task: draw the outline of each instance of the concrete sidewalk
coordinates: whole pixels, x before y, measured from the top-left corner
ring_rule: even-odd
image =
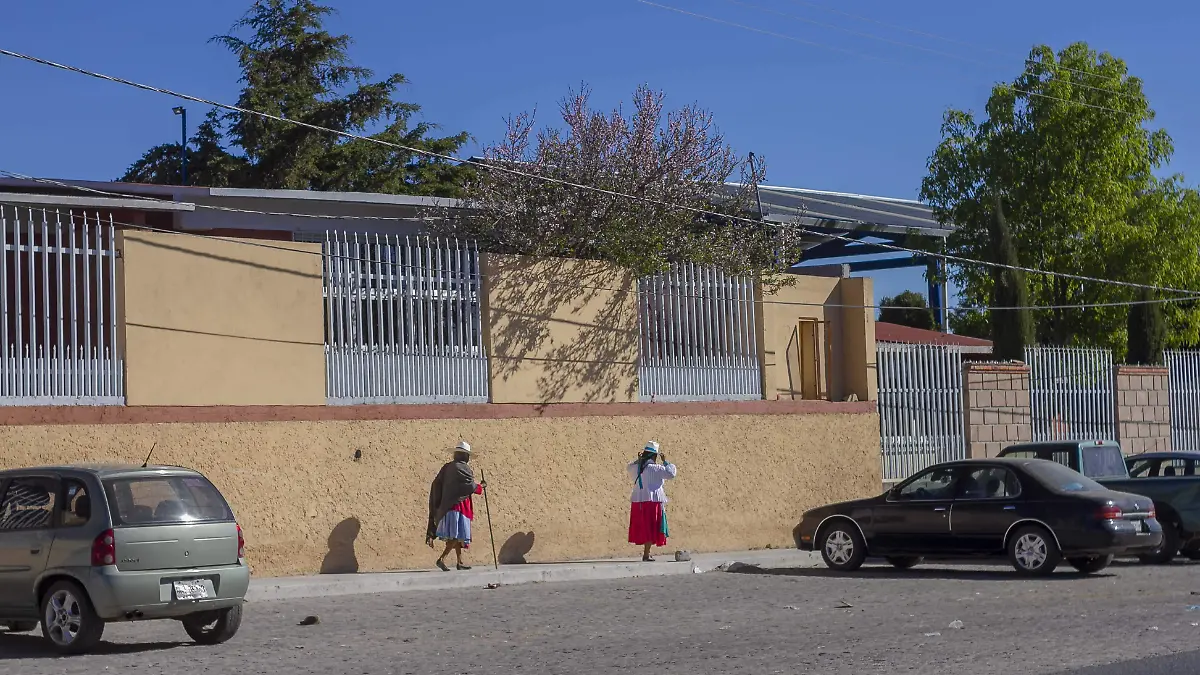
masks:
[[[819,554],[803,552],[793,549],[736,552],[693,554],[691,561],[674,562],[674,553],[659,554],[653,563],[642,562],[638,559],[619,559],[554,563],[532,563],[500,566],[499,571],[491,566],[477,566],[467,571],[413,570],[392,572],[253,579],[247,597],[252,602],[363,594],[486,587],[490,584],[507,585],[546,582],[562,582],[704,573],[733,562],[764,567],[815,567],[822,564]]]

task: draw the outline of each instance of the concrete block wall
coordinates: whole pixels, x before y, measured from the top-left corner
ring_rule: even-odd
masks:
[[[1032,435],[1030,389],[1030,367],[1020,363],[995,363],[969,362],[963,366],[964,416],[964,428],[968,458],[995,457],[1003,447],[1016,443],[1031,441]]]
[[[1126,454],[1171,450],[1171,424],[1169,394],[1169,375],[1166,368],[1122,365],[1117,367],[1115,393],[1117,438]]]

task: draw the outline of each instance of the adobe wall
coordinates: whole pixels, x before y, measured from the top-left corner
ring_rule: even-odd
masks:
[[[422,406],[54,409],[38,408],[0,410],[0,468],[88,461],[137,462],[156,441],[155,462],[190,466],[207,473],[229,498],[246,532],[249,559],[257,576],[430,567],[435,556],[423,542],[429,483],[455,443],[465,437],[479,450],[475,465],[486,473],[497,546],[508,560],[526,551],[530,562],[634,554],[626,539],[630,483],[623,469],[646,440],[659,439],[667,456],[680,467],[679,479],[669,486],[671,549],[705,551],[793,545],[791,532],[805,508],[879,493],[878,418],[872,403],[760,402],[737,403],[526,406]],[[477,497],[475,541],[469,558],[479,564],[490,558],[484,503]]]

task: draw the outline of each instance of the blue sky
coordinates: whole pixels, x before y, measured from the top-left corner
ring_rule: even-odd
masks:
[[[1157,2],[1152,9],[1113,0],[1079,0],[986,2],[837,0],[659,0],[655,2],[776,34],[772,35],[696,18],[631,0],[401,2],[378,0],[329,1],[340,10],[329,28],[354,36],[353,59],[379,73],[403,72],[411,81],[400,97],[422,105],[424,118],[451,132],[467,130],[485,144],[501,134],[505,115],[537,106],[547,123],[566,89],[586,81],[595,91],[594,102],[607,107],[623,99],[641,82],[666,91],[669,105],[696,102],[712,110],[728,141],[741,152],[753,151],[767,159],[769,184],[915,198],[946,107],[982,109],[991,83],[1016,76],[1030,47],[1043,42],[1057,49],[1079,39],[1124,58],[1143,80],[1159,120],[1174,136],[1177,152],[1170,168],[1194,179],[1200,172],[1199,89],[1191,84],[1200,53],[1193,29],[1200,24],[1200,3]],[[236,60],[207,38],[225,32],[249,5],[248,0],[208,0],[204,2],[43,0],[6,3],[0,46],[230,103],[238,92]],[[103,180],[115,178],[149,146],[179,137],[172,99],[0,57],[0,168],[39,176]],[[876,273],[877,297],[924,285],[919,270]],[[947,40],[896,30],[881,23],[900,25]],[[189,104],[190,120],[200,120],[204,110]],[[872,20],[854,20],[828,7]]]

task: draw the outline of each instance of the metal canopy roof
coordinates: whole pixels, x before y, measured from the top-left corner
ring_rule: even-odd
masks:
[[[853,231],[861,234],[902,235],[915,231],[928,236],[945,237],[954,229],[938,224],[929,207],[913,200],[777,186],[759,186],[765,219],[780,223],[796,223],[813,229]],[[266,190],[137,184],[114,182],[68,180],[55,182],[75,187],[129,195],[130,202],[148,210],[192,210],[190,202],[281,200],[370,205],[381,207],[419,208],[428,207],[460,208],[464,206],[460,200],[430,197],[366,193],[293,190]],[[0,193],[18,191],[56,192],[66,188],[32,180],[0,178]],[[98,205],[103,196],[86,193],[73,199]],[[38,198],[66,205],[71,197],[46,195]],[[137,195],[182,203],[177,206],[143,200],[137,200]]]
[[[759,190],[766,219],[777,222],[794,222],[837,229],[862,230],[893,234],[905,234],[911,231],[930,236],[946,237],[954,228],[941,225],[935,218],[930,208],[917,201],[873,196],[773,186],[761,186]]]

